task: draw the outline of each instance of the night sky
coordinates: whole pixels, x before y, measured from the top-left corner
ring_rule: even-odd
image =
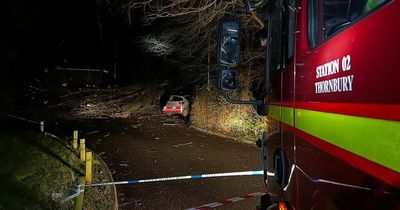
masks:
[[[17,71],[19,76],[22,71],[27,76],[39,72],[46,68],[51,68],[62,64],[66,59],[67,66],[83,68],[87,67],[105,69],[112,71],[114,66],[114,48],[117,48],[117,66],[119,78],[123,78],[122,82],[146,80],[148,76],[153,74],[146,75],[145,73],[162,68],[162,63],[159,58],[151,57],[142,54],[136,43],[138,36],[155,29],[150,27],[146,28],[141,27],[140,19],[141,15],[138,11],[132,13],[133,21],[129,27],[126,14],[121,13],[117,7],[113,7],[103,2],[98,3],[94,0],[88,1],[69,0],[55,1],[26,1],[9,1],[5,7],[6,21],[1,30],[6,35],[3,39],[2,48],[2,66],[9,64],[4,70],[12,74]]]
[[[23,1],[9,1],[2,5],[4,18],[1,29],[1,59],[0,63],[2,75],[0,80],[1,96],[3,100],[2,106],[12,106],[21,93],[22,89],[30,84],[32,80],[41,76],[45,68],[50,69],[64,65],[68,67],[104,69],[110,71],[109,78],[105,78],[105,85],[113,84],[128,85],[139,82],[162,81],[171,76],[169,66],[160,58],[143,54],[137,44],[138,37],[157,29],[157,27],[151,26],[146,28],[140,23],[141,11],[135,11],[131,14],[133,22],[130,26],[127,20],[127,14],[121,12],[119,7],[110,5],[103,1],[97,2],[96,0],[82,1],[77,0],[39,1],[21,0]],[[117,65],[117,81],[111,80],[115,61]],[[117,52],[117,59],[114,58],[115,48]]]

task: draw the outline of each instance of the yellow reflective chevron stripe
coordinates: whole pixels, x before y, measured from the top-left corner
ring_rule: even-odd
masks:
[[[395,171],[400,172],[400,122],[371,118],[316,111],[273,105],[268,108],[271,117],[293,127],[343,149],[358,155]]]
[[[281,116],[281,106],[271,105],[269,105],[268,109],[269,107],[268,112],[269,116],[279,121],[282,121]]]
[[[294,120],[293,116],[294,116],[293,110],[295,109],[288,107],[278,106],[274,105],[270,105],[269,108],[269,116],[270,116],[279,121],[283,122],[288,125],[293,126],[294,126]]]

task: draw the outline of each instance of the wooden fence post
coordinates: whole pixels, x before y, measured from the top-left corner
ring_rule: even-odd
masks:
[[[44,132],[44,121],[40,121],[40,131],[43,132]]]
[[[83,209],[84,193],[85,188],[86,187],[82,186],[80,188],[80,190],[83,190],[75,200],[74,205],[74,209],[77,210],[81,210]],[[80,177],[79,180],[79,184],[82,185],[86,184],[85,183],[85,177]]]
[[[86,157],[85,171],[86,183],[89,183],[89,185],[92,181],[92,167],[93,163],[92,158],[92,152],[86,152],[86,156],[85,159]]]
[[[79,131],[75,130],[73,132],[73,147],[74,149],[78,149],[78,132]]]
[[[85,154],[86,156],[85,147],[85,139],[80,139],[80,159],[83,161],[85,161]]]

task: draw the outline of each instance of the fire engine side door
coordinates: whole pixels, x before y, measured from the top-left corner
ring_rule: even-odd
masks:
[[[285,200],[295,200],[296,194],[296,185],[292,168],[295,163],[295,147],[293,127],[294,125],[293,105],[294,99],[294,38],[295,16],[295,0],[284,1],[280,0],[274,2],[271,7],[268,25],[268,47],[269,49],[267,67],[268,65],[271,85],[271,91],[269,109],[269,114],[276,122],[280,131],[269,137],[267,144],[268,148],[268,170],[269,174],[267,184],[267,190],[279,196],[271,198],[276,201]]]

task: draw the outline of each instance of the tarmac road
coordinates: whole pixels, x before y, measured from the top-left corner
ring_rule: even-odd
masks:
[[[164,177],[196,174],[260,170],[260,157],[259,150],[255,144],[238,143],[231,140],[211,135],[205,134],[187,126],[177,117],[169,117],[157,112],[149,112],[128,120],[98,120],[85,123],[83,134],[86,138],[87,146],[92,149],[104,159],[113,175],[115,181]],[[132,185],[117,185],[118,200],[120,209],[172,210],[185,209],[259,191],[263,189],[261,177],[247,177],[231,177],[173,181]],[[243,210],[254,209],[259,202],[259,198],[255,197],[221,207],[218,209],[238,209]]]

